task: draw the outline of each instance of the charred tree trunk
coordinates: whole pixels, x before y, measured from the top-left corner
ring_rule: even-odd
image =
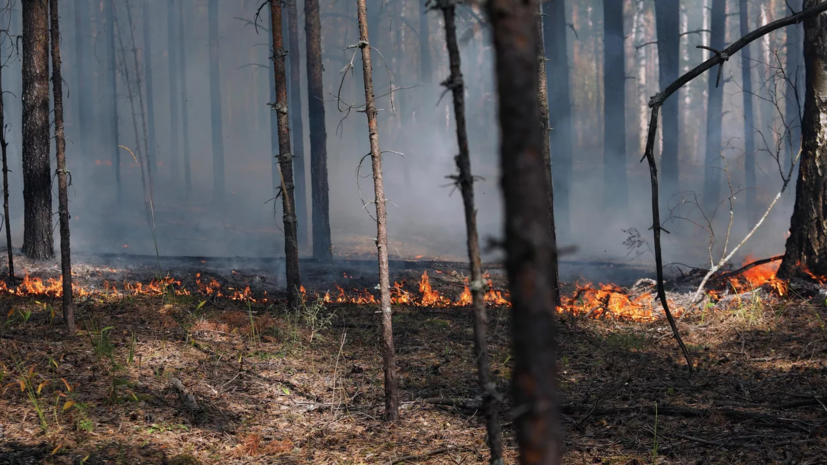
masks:
[[[514,408],[519,412],[514,421],[522,464],[559,464],[562,457],[562,440],[559,426],[556,393],[555,296],[552,267],[555,247],[548,233],[545,166],[540,152],[543,148],[543,135],[538,124],[538,81],[536,35],[536,3],[516,0],[490,0],[487,4],[493,37],[499,106],[499,123],[502,137],[500,150],[501,184],[504,197],[506,266],[512,299],[512,330],[515,365],[513,375]]]
[[[785,119],[790,131],[784,163],[784,167],[789,167],[801,147],[802,118],[801,113],[804,104],[802,100],[804,83],[802,76],[802,49],[803,39],[801,27],[797,25],[786,29],[786,66],[785,74],[791,83],[785,83]],[[790,7],[797,11],[801,11],[802,0],[789,0]]]
[[[570,195],[573,172],[572,121],[567,43],[567,28],[565,0],[551,0],[543,4],[544,18],[544,29],[551,33],[544,36],[544,50],[548,57],[546,64],[548,95],[550,106],[554,110],[549,113],[551,130],[550,139],[552,163],[555,168],[553,175],[553,185],[557,187],[555,210],[559,233],[565,238],[570,235]]]
[[[24,235],[23,252],[27,257],[35,259],[49,259],[54,257],[52,221],[52,203],[50,155],[49,92],[49,45],[48,0],[27,0],[22,2],[23,24],[23,57],[22,70],[23,92],[22,132],[23,137],[24,225]]]
[[[119,136],[119,120],[117,98],[117,65],[115,39],[115,18],[114,14],[115,4],[115,0],[109,0],[105,2],[106,26],[106,30],[108,74],[110,98],[109,102],[110,130],[112,157],[112,164],[114,172],[118,204],[122,202],[123,196],[121,178],[120,156],[118,146],[120,145]]]
[[[827,211],[824,206],[827,195],[827,141],[824,137],[827,118],[827,45],[827,12],[804,21],[804,56],[806,92],[804,102],[804,110],[801,127],[802,153],[796,188],[796,195],[789,236],[786,243],[786,251],[778,272],[780,277],[807,276],[807,271],[820,276],[827,275]],[[806,0],[803,7],[808,8],[824,1],[821,0]]]
[[[178,68],[179,64],[178,51],[175,40],[176,36],[176,15],[175,0],[167,0],[168,52],[169,84],[170,100],[169,98],[170,138],[169,159],[171,180],[170,185],[177,189],[180,177],[179,168],[180,163],[179,144],[180,131],[179,128],[179,115],[178,106],[180,77],[178,75]]]
[[[719,82],[714,72],[709,75],[708,90],[707,123],[707,130],[703,200],[704,210],[710,215],[720,200],[720,187],[723,165],[721,161],[722,139],[723,93],[723,82]],[[721,51],[725,45],[726,0],[712,0],[711,19],[711,33],[710,48]],[[673,101],[677,106],[677,98]]]
[[[332,260],[331,230],[329,216],[329,196],[324,99],[323,74],[321,39],[321,27],[319,7],[319,0],[305,0],[306,63],[307,67],[308,97],[309,130],[311,154],[311,174],[313,254],[315,259]]]
[[[273,159],[271,166],[271,170],[273,191],[277,194],[281,186],[280,176],[277,164],[277,160],[279,151],[278,138],[278,127],[277,114],[274,110],[269,113],[271,151]],[[273,44],[273,36],[271,32],[268,39],[269,41],[269,53],[272,54],[268,57],[269,63],[269,72],[270,82],[275,82],[275,64],[272,58]],[[270,105],[275,105],[276,99],[276,90],[275,86],[269,86],[269,99]]]
[[[61,257],[63,318],[66,323],[69,335],[73,335],[75,331],[75,323],[74,319],[70,243],[70,218],[68,208],[68,171],[66,167],[63,110],[60,43],[58,0],[50,0],[49,7],[51,26],[52,82],[54,98],[55,134],[59,208],[59,221]]]
[[[474,178],[472,174],[465,115],[464,84],[461,68],[461,61],[456,31],[455,16],[455,5],[449,0],[441,0],[438,4],[443,13],[447,46],[450,66],[450,77],[442,84],[452,92],[459,152],[455,158],[458,174],[454,179],[462,194],[467,234],[467,243],[471,277],[470,287],[472,295],[474,322],[475,359],[477,364],[479,386],[482,392],[484,414],[486,419],[487,439],[491,454],[489,464],[502,464],[503,449],[501,427],[499,423],[496,383],[491,381],[487,340],[487,314],[484,298],[484,283],[481,264],[474,195]]]
[[[151,9],[146,0],[143,4],[142,14],[144,53],[144,75],[146,92],[148,135],[147,152],[148,177],[153,180],[157,165],[156,157],[157,145],[155,121],[153,80],[151,52],[150,24],[149,15]]]
[[[420,17],[419,28],[420,62],[420,82],[425,83],[430,82],[432,78],[432,66],[430,44],[430,34],[426,3],[427,0],[418,0]]]
[[[301,303],[301,282],[299,264],[296,219],[295,212],[292,158],[289,129],[288,100],[287,93],[287,81],[285,69],[285,53],[283,44],[282,21],[282,14],[280,0],[270,0],[271,26],[271,32],[273,40],[273,57],[275,72],[276,103],[274,108],[277,113],[278,125],[279,152],[278,156],[281,179],[281,194],[283,202],[283,214],[286,268],[286,279],[289,303],[291,308],[295,308]]]
[[[678,78],[680,53],[680,0],[660,0],[654,2],[656,18],[656,30],[658,42],[659,88],[664,87]],[[662,197],[665,206],[674,194],[680,192],[679,143],[679,104],[678,99],[667,100],[662,109],[662,136],[663,144],[661,154],[662,180],[663,190]]]
[[[384,191],[381,154],[378,137],[377,112],[375,104],[372,74],[371,47],[369,43],[366,5],[364,0],[357,0],[358,18],[360,40],[359,44],[362,53],[363,73],[366,106],[365,111],[368,120],[370,151],[374,183],[377,229],[377,237],[376,241],[378,253],[380,295],[380,312],[382,316],[382,351],[384,374],[385,408],[384,417],[385,421],[397,421],[399,404],[396,373],[396,361],[392,329],[392,314],[389,284],[388,244],[386,218],[386,203]]]
[[[626,82],[625,75],[623,2],[616,0],[603,0],[604,18],[604,71],[603,75],[604,97],[604,203],[606,210],[622,215],[628,210],[627,165],[626,157],[625,92]]]
[[[218,0],[209,0],[208,4],[209,54],[209,69],[211,113],[211,133],[213,160],[214,200],[219,203],[223,203],[225,186],[225,167],[223,133],[219,54]]]
[[[292,146],[294,154],[295,184],[296,195],[295,199],[299,248],[303,249],[308,246],[309,223],[307,212],[307,195],[305,169],[305,156],[304,145],[303,108],[301,95],[300,62],[300,54],[298,24],[297,0],[287,0],[288,41],[290,106],[291,110],[290,118],[292,131]]]
[[[89,15],[88,0],[76,0],[74,4],[75,36],[75,51],[77,63],[75,63],[75,77],[77,84],[78,118],[78,140],[81,156],[81,168],[84,176],[89,175],[88,168],[89,147],[88,138],[90,132],[91,110],[91,90],[89,84],[91,80],[87,75],[90,65],[86,55],[91,48],[90,44]]]
[[[744,123],[745,165],[746,206],[747,212],[746,217],[751,227],[758,220],[757,193],[755,167],[755,135],[751,70],[753,65],[749,45],[741,50],[742,84]],[[748,0],[739,0],[739,7],[740,31],[742,37],[749,32]],[[787,29],[788,35],[793,29]]]
[[[180,86],[182,118],[183,164],[186,197],[189,197],[192,187],[192,183],[190,153],[190,140],[188,131],[189,127],[188,112],[187,89],[186,58],[185,35],[185,20],[183,8],[183,2],[178,2],[178,32],[177,36],[178,42],[178,50]]]
[[[3,100],[2,75],[2,66],[0,66],[0,152],[2,156],[3,186],[3,193],[4,225],[6,232],[6,236],[8,259],[8,282],[11,286],[15,284],[14,264],[11,233],[10,228],[9,195],[7,148],[8,146],[6,138],[5,123],[5,109]]]

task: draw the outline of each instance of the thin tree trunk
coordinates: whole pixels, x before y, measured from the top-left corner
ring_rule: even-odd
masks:
[[[496,383],[491,381],[487,340],[487,315],[484,298],[485,286],[482,273],[473,185],[474,179],[472,174],[465,115],[464,86],[459,48],[457,41],[455,19],[455,5],[449,0],[441,0],[438,4],[444,15],[445,34],[450,66],[450,78],[442,84],[452,92],[459,152],[455,158],[458,174],[455,179],[463,198],[471,278],[470,287],[472,295],[474,322],[475,359],[477,364],[479,386],[482,392],[484,414],[486,419],[487,439],[491,454],[489,464],[502,464],[503,449],[501,427],[499,422]]]
[[[179,58],[176,42],[176,15],[175,0],[167,0],[168,50],[169,86],[170,97],[169,101],[170,115],[170,144],[169,159],[171,180],[170,185],[177,190],[179,183],[180,175],[179,168],[180,164],[179,143],[180,132],[179,127],[179,115],[178,106],[180,77],[178,75]]]
[[[604,162],[604,205],[607,211],[613,211],[617,214],[624,215],[628,208],[627,165],[626,155],[625,96],[626,81],[625,76],[623,1],[619,0],[603,0],[604,18],[604,71],[603,75],[604,99],[604,136],[603,140]]]
[[[741,50],[742,84],[744,124],[745,164],[746,205],[747,213],[746,217],[750,227],[758,220],[757,193],[755,167],[755,135],[751,70],[753,65],[751,58],[751,51],[749,45]],[[739,0],[740,35],[744,37],[749,31],[748,0]],[[787,29],[788,34],[794,29]]]
[[[209,54],[209,69],[211,116],[211,129],[213,161],[214,197],[216,202],[223,203],[225,186],[225,167],[223,133],[219,55],[218,0],[209,0],[208,4]]]
[[[22,132],[23,136],[24,226],[23,252],[27,257],[35,259],[49,259],[54,257],[52,218],[52,176],[50,166],[49,82],[49,45],[48,4],[47,0],[28,0],[23,2],[23,57],[22,70],[23,92]]]
[[[544,49],[548,56],[546,67],[550,107],[554,109],[549,113],[551,130],[550,137],[552,163],[555,168],[553,175],[553,185],[557,187],[555,202],[555,211],[557,223],[557,232],[565,238],[571,234],[570,223],[570,196],[573,173],[573,156],[572,139],[573,133],[567,41],[567,20],[564,0],[550,0],[543,4],[544,18],[544,29],[551,33],[544,36]]]
[[[157,142],[156,133],[154,103],[154,98],[151,43],[149,14],[152,10],[149,5],[149,0],[143,2],[142,14],[144,53],[144,75],[146,91],[146,112],[148,128],[147,159],[149,180],[152,180],[157,167],[156,152]]]
[[[178,5],[178,51],[180,84],[182,119],[182,132],[184,156],[183,164],[186,196],[189,197],[192,189],[192,180],[191,171],[189,127],[188,111],[187,90],[186,58],[185,35],[185,20],[183,6],[183,0]]]
[[[298,307],[301,301],[301,281],[299,263],[296,220],[295,212],[292,158],[289,129],[289,122],[287,88],[287,79],[285,69],[285,54],[283,42],[281,0],[270,0],[271,26],[271,32],[273,40],[273,56],[275,71],[275,78],[276,100],[275,109],[278,119],[279,153],[278,157],[281,176],[281,194],[283,202],[283,215],[286,269],[286,278],[289,303],[292,309]]]
[[[312,211],[313,219],[312,232],[313,258],[325,260],[332,260],[332,246],[329,213],[329,196],[324,99],[323,72],[321,42],[321,27],[319,7],[319,0],[305,0],[306,63],[307,67],[308,97],[309,131],[310,138]]]
[[[368,120],[370,151],[374,183],[377,229],[377,241],[380,294],[380,311],[382,315],[382,351],[384,374],[385,408],[384,417],[385,421],[397,421],[399,417],[398,412],[399,403],[396,374],[396,361],[392,329],[392,313],[389,286],[388,240],[387,236],[386,211],[381,154],[378,137],[377,112],[375,104],[372,74],[371,47],[369,43],[366,5],[364,0],[357,0],[359,32],[362,55],[366,107],[365,112]]]
[[[432,77],[432,65],[430,45],[430,32],[426,6],[427,0],[418,0],[420,18],[418,36],[420,48],[420,59],[419,78],[421,83],[427,83],[431,81]]]
[[[801,113],[804,103],[802,99],[804,84],[802,62],[802,48],[803,38],[801,25],[786,28],[786,68],[785,73],[791,84],[785,83],[785,120],[790,129],[789,137],[785,153],[784,166],[788,167],[801,147],[802,118]],[[789,0],[790,7],[797,11],[801,11],[802,0]]]
[[[271,169],[273,192],[278,193],[281,184],[280,176],[276,160],[277,160],[279,151],[278,138],[278,130],[277,113],[274,111],[270,111],[269,116],[270,129],[271,155],[273,158],[271,165]],[[267,58],[270,61],[269,72],[270,83],[275,82],[275,64],[271,55]],[[269,104],[274,105],[276,101],[276,87],[270,84],[269,89]],[[272,55],[273,47],[273,36],[271,32],[268,39],[269,41],[269,50]]]
[[[563,443],[559,426],[556,394],[555,293],[552,266],[555,248],[548,231],[548,210],[544,159],[539,153],[543,148],[543,135],[537,120],[540,110],[538,106],[538,92],[536,3],[516,0],[489,0],[487,5],[493,37],[499,106],[499,123],[502,137],[500,154],[501,184],[504,197],[506,266],[512,299],[512,328],[515,365],[512,374],[515,417],[514,421],[522,464],[557,464],[561,463]]]
[[[8,282],[11,286],[15,284],[14,262],[13,257],[12,241],[10,227],[9,194],[7,148],[7,144],[5,127],[5,108],[3,100],[4,95],[2,85],[2,66],[0,66],[0,149],[2,153],[3,189],[4,201],[3,205],[4,211],[4,224],[6,232],[6,236],[8,259]]]
[[[76,0],[74,6],[75,34],[75,57],[77,61],[75,65],[75,77],[77,84],[78,120],[78,142],[82,156],[81,169],[84,176],[88,174],[88,163],[89,149],[88,138],[90,133],[91,109],[91,90],[89,86],[90,79],[85,73],[89,68],[90,64],[86,58],[87,51],[91,49],[90,45],[89,16],[88,0]]]
[[[823,137],[827,127],[827,73],[827,12],[804,21],[804,57],[806,88],[803,117],[801,122],[802,154],[799,170],[794,208],[791,221],[790,234],[786,242],[786,251],[778,272],[780,277],[807,276],[807,271],[819,276],[827,275],[827,212],[823,206],[827,197],[827,140]],[[805,0],[804,9],[824,2],[819,0]]]
[[[299,42],[297,0],[287,0],[288,43],[290,106],[292,110],[290,117],[292,132],[292,141],[296,196],[295,199],[299,248],[304,249],[308,246],[309,238],[309,224],[307,210],[307,195],[305,169],[304,130],[302,117],[303,109],[301,94],[300,51]]]
[[[724,82],[718,82],[716,73],[710,73],[708,84],[707,129],[703,199],[704,208],[707,214],[711,214],[720,199],[720,186],[723,167],[721,158],[722,142],[723,92]],[[711,32],[710,47],[716,50],[722,50],[725,46],[726,0],[712,0],[711,19]],[[676,103],[678,99],[673,99]]]
[[[68,206],[68,171],[66,167],[63,110],[60,43],[58,0],[50,0],[51,42],[52,66],[52,86],[54,98],[55,132],[59,208],[60,238],[61,257],[63,318],[66,323],[69,336],[74,335],[75,327],[73,304],[71,255],[70,250],[70,220]]]
[[[653,3],[655,8],[659,71],[659,87],[662,88],[677,79],[679,74],[680,48],[680,0],[660,0]],[[662,181],[664,191],[662,197],[664,204],[668,203],[669,199],[680,190],[679,145],[679,104],[678,99],[667,100],[662,109],[662,136],[663,144],[661,153]]]
[[[109,67],[108,72],[108,76],[110,88],[109,113],[111,118],[110,125],[111,148],[112,152],[112,162],[115,178],[118,204],[120,205],[123,199],[121,176],[121,160],[118,146],[120,145],[119,136],[119,121],[117,95],[117,67],[115,37],[115,20],[114,18],[115,0],[107,0],[105,3],[106,23],[107,59]]]

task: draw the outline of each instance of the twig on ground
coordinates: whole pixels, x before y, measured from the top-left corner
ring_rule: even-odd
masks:
[[[399,463],[427,458],[437,455],[439,455],[454,451],[464,450],[455,446],[448,446],[437,449],[436,449],[420,454],[403,456],[396,459],[391,460],[387,465],[395,465]]]

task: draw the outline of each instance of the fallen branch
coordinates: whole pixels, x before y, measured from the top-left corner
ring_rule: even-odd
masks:
[[[449,452],[462,450],[464,450],[455,446],[448,446],[426,452],[422,454],[414,455],[409,455],[397,458],[390,461],[387,465],[395,465],[403,462],[422,459],[432,457],[438,455],[444,454]]]
[[[783,259],[784,255],[779,255],[767,258],[754,261],[746,265],[739,269],[729,272],[723,274],[724,277],[729,278],[740,274],[745,272],[754,267],[769,263]]]
[[[457,407],[469,410],[479,410],[482,406],[482,400],[479,398],[428,398],[421,401],[421,402],[434,405]]]

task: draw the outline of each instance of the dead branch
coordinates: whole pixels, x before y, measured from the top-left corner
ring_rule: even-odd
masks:
[[[754,267],[769,263],[783,259],[784,255],[782,254],[775,256],[771,257],[754,261],[736,270],[729,272],[723,274],[727,278],[738,275],[745,272]]]
[[[422,454],[410,455],[405,456],[394,459],[389,462],[388,465],[395,465],[403,462],[422,459],[439,455],[454,451],[458,451],[463,449],[454,446],[448,446],[426,452]]]

